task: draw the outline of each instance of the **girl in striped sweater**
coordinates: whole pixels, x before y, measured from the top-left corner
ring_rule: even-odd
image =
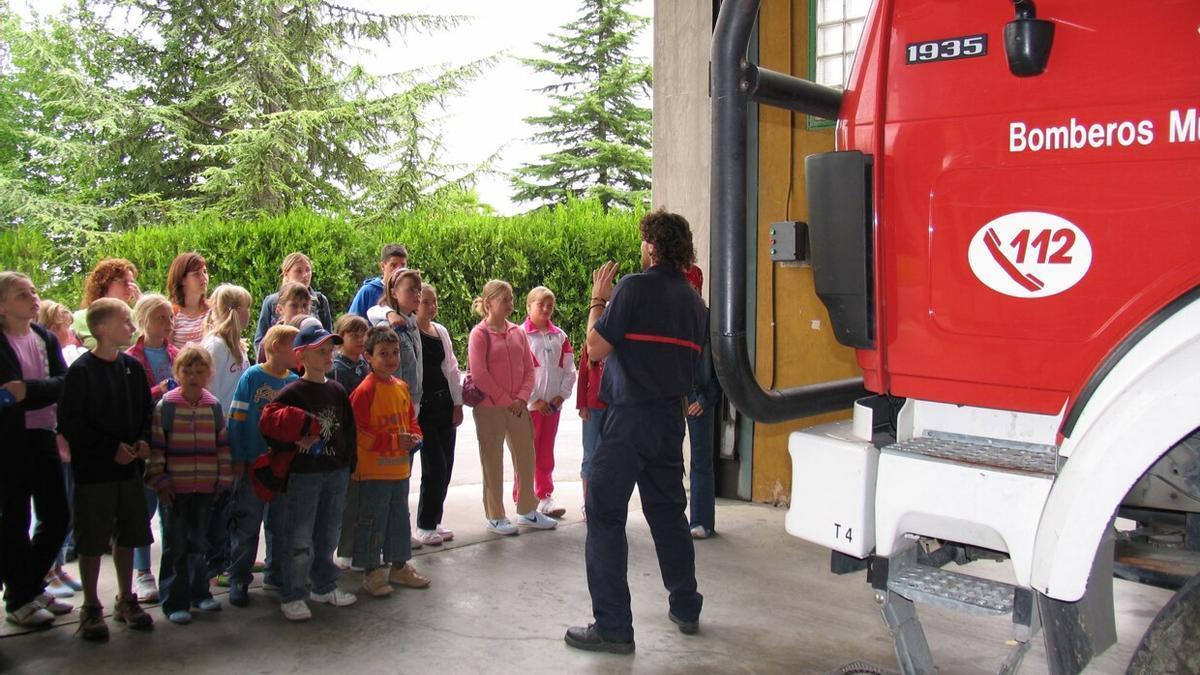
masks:
[[[231,456],[221,404],[205,387],[213,373],[212,357],[202,347],[190,345],[180,350],[172,369],[180,387],[166,393],[156,407],[152,420],[151,455],[146,468],[146,483],[158,493],[163,509],[164,538],[159,579],[163,612],[171,622],[182,624],[190,623],[192,607],[205,611],[218,611],[221,605],[211,594],[205,561],[206,539],[212,503],[216,494],[232,488]]]

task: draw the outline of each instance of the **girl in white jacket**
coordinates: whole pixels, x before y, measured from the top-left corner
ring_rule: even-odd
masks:
[[[555,296],[551,290],[542,285],[531,290],[527,297],[527,316],[524,325],[534,364],[534,387],[529,399],[529,407],[533,424],[535,457],[534,491],[539,500],[539,511],[553,518],[561,518],[566,512],[553,499],[554,446],[563,402],[572,394],[576,380],[576,371],[573,349],[567,334],[551,322],[555,307]],[[514,500],[519,486],[514,483]]]

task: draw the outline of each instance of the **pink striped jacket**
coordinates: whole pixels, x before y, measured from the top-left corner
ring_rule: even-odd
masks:
[[[228,490],[232,487],[231,452],[220,402],[206,389],[197,405],[190,404],[182,395],[182,387],[166,393],[155,408],[151,431],[151,456],[147,464],[145,479],[147,485],[157,491],[169,485],[175,493],[211,493]]]

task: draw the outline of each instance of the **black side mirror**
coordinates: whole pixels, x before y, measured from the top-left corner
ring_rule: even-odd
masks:
[[[1039,75],[1045,70],[1051,50],[1055,27],[1053,22],[1036,18],[1036,10],[1033,0],[1013,0],[1016,12],[1016,19],[1005,26],[1005,46],[1010,72],[1019,77],[1027,77]]]

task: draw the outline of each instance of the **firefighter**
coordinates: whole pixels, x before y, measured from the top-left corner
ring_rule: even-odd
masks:
[[[682,445],[685,426],[684,404],[707,333],[708,311],[686,279],[682,270],[696,261],[690,228],[684,217],[661,210],[646,215],[640,223],[643,272],[626,276],[613,288],[617,264],[608,262],[593,273],[593,286],[586,345],[593,360],[606,360],[600,397],[609,406],[586,497],[588,532],[586,547],[587,573],[595,623],[567,629],[566,644],[585,650],[629,654],[635,649],[627,574],[628,548],[625,530],[629,499],[636,484],[657,552],[664,584],[669,593],[669,617],[684,634],[696,634],[703,598],[697,591],[693,545],[685,512]]]

